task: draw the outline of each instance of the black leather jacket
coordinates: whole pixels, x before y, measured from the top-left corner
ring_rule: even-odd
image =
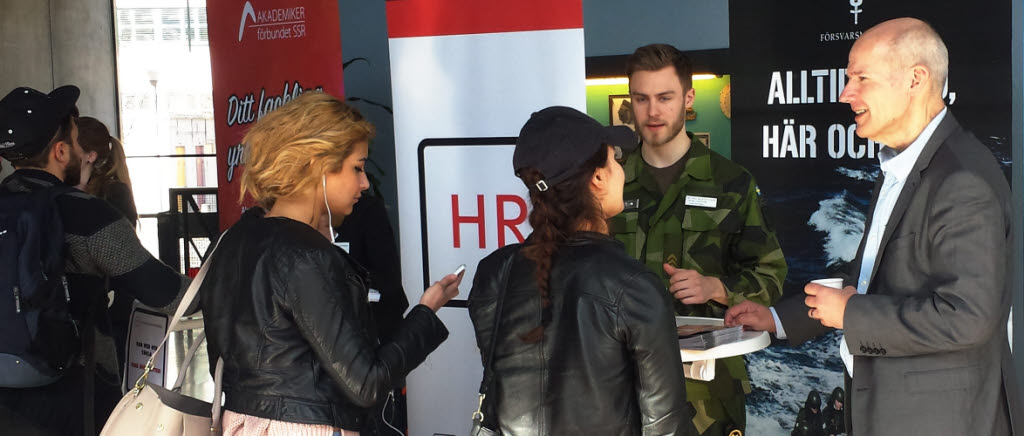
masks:
[[[285,218],[263,218],[261,213],[248,213],[221,239],[200,292],[211,361],[224,357],[223,389],[226,397],[225,408],[240,413],[289,422],[323,424],[350,430],[360,430],[370,407],[383,401],[399,379],[403,378],[447,338],[448,332],[432,310],[422,305],[415,306],[394,333],[390,342],[379,343],[371,318],[364,270],[309,225]]]
[[[550,277],[550,319],[539,342],[528,343],[520,338],[541,323],[542,311],[534,264],[523,256],[520,244],[505,246],[479,262],[469,298],[469,309],[481,354],[486,353],[492,337],[498,290],[505,285],[505,267],[510,275],[495,350],[495,386],[487,398],[497,402],[488,404],[503,435],[606,435],[695,434],[692,406],[687,401],[671,300],[660,280],[640,263],[626,255],[620,242],[598,233],[578,233],[554,255]],[[485,413],[485,422],[493,426],[494,420]]]

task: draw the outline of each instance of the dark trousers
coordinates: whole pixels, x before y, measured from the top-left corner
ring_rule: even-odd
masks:
[[[59,381],[50,385],[33,388],[0,388],[0,433],[14,435],[51,436],[79,436],[84,434],[84,415],[83,368],[73,369]],[[98,434],[104,423],[121,397],[120,388],[99,377],[95,377],[94,413],[96,428],[94,434]]]

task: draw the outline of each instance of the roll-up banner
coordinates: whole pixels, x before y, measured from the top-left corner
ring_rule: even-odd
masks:
[[[948,46],[950,67],[944,100],[961,124],[992,150],[1009,177],[1011,161],[1011,2],[986,2],[984,6],[962,2],[858,0],[793,0],[782,3],[751,0],[730,1],[730,49],[732,60],[732,158],[752,172],[758,181],[764,204],[790,266],[785,292],[801,293],[805,282],[827,276],[852,261],[861,238],[873,183],[879,172],[877,152],[881,145],[857,136],[850,106],[838,101],[846,82],[845,71],[850,47],[863,32],[882,21],[905,16],[920,18],[932,24]],[[843,386],[843,367],[838,352],[838,333],[798,347],[775,346],[747,357],[753,392],[748,398],[748,435],[788,435],[811,390],[818,391],[822,407],[829,405],[834,389]]]
[[[241,141],[250,125],[266,114],[307,90],[318,89],[339,97],[343,94],[343,69],[338,2],[331,0],[219,0],[207,2],[207,10],[211,61],[218,175],[218,210],[221,229],[225,229],[238,220],[243,207],[239,205],[240,179],[244,166]]]
[[[482,374],[481,360],[465,304],[478,260],[501,246],[522,241],[528,235],[526,189],[513,173],[511,158],[516,135],[531,113],[550,105],[565,105],[585,111],[585,74],[582,0],[394,0],[386,2],[393,91],[403,284],[411,303],[418,302],[426,285],[466,263],[467,269],[458,298],[438,313],[450,332],[450,338],[407,378],[410,435],[467,435]]]

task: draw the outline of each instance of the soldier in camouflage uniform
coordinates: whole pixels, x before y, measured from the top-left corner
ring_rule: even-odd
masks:
[[[692,69],[687,59],[674,47],[658,44],[639,48],[630,58],[627,68],[636,127],[643,140],[640,149],[625,158],[624,211],[611,220],[611,232],[625,244],[626,250],[660,276],[674,297],[677,315],[721,318],[729,306],[747,299],[768,306],[780,297],[787,267],[777,239],[764,220],[754,179],[748,171],[711,150],[685,130],[685,109],[692,106],[694,94],[690,80]],[[745,395],[750,392],[749,380],[742,356],[716,360],[716,378],[709,382],[686,379],[687,396],[698,412],[693,422],[702,435],[734,435],[745,430]]]

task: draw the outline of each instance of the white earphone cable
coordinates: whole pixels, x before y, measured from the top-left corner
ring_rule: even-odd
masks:
[[[324,202],[326,207],[329,220],[328,225],[331,237],[331,243],[335,242],[336,236],[332,225],[333,221],[330,209],[326,192],[326,177],[325,173],[322,177],[322,182]]]
[[[393,426],[387,419],[384,414],[387,408],[388,402],[391,402],[394,412],[394,408],[398,406],[395,402],[394,391],[389,392],[389,393],[384,406],[381,411],[381,418],[384,423],[390,428],[400,435],[404,436],[404,432]],[[392,418],[394,415],[392,412]]]

